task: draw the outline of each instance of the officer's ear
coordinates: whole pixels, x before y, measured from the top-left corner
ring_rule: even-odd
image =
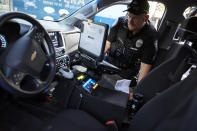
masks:
[[[147,14],[146,13],[144,22],[147,22],[149,19],[149,15]]]

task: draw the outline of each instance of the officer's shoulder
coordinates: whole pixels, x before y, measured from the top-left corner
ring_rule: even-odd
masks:
[[[127,17],[125,16],[120,17],[118,19],[118,23],[123,24],[127,23]]]
[[[149,20],[146,24],[146,30],[145,28],[144,33],[148,35],[150,38],[150,36],[155,37],[157,36],[157,32],[155,28]]]
[[[120,17],[116,20],[112,26],[113,27],[117,26],[115,27],[121,27],[125,25],[127,25],[127,18],[125,16],[121,16],[123,17]]]

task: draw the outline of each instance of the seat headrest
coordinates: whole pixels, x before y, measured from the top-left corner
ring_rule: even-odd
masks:
[[[181,39],[181,40],[185,40],[193,42],[196,42],[197,40],[197,17],[193,16],[191,17],[190,17],[186,19],[182,22],[180,28],[179,26],[179,31]]]

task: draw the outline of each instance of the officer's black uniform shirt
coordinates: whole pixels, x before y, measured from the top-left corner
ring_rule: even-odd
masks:
[[[128,30],[128,26],[127,21],[128,23],[127,17],[120,17],[115,25],[111,28],[110,33],[107,40],[111,42],[112,44],[110,49],[110,53],[112,57],[113,61],[112,63],[121,68],[122,68],[120,75],[125,78],[130,79],[131,76],[136,76],[139,71],[140,66],[140,62],[142,62],[146,64],[152,64],[156,53],[156,43],[155,45],[156,37],[156,31],[152,24],[148,21],[145,25],[141,30],[141,31],[134,35],[133,35],[131,31]],[[125,49],[122,49],[122,45],[124,45]],[[116,54],[118,53],[116,52],[122,52],[120,53]]]

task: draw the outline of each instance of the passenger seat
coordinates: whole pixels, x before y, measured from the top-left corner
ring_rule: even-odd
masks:
[[[182,41],[187,40],[184,45],[180,46],[179,49],[175,50],[175,51],[172,57],[152,70],[151,72],[146,75],[135,88],[133,93],[138,93],[143,94],[143,99],[145,103],[155,96],[159,94],[163,91],[167,89],[172,85],[175,83],[179,82],[181,80],[182,76],[191,66],[189,62],[189,60],[196,51],[192,49],[195,45],[194,43],[192,47],[190,45],[191,42],[196,42],[197,40],[196,36],[195,38],[191,32],[197,33],[197,17],[192,17],[190,18],[185,20],[182,24],[180,28],[180,29],[182,33],[180,33]],[[191,30],[187,32],[185,30]]]

